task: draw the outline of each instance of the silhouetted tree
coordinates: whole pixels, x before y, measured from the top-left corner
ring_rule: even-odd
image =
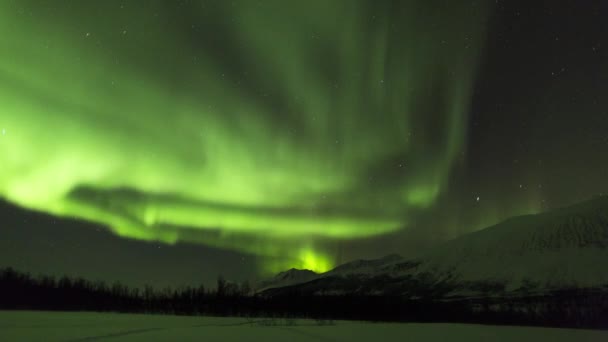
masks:
[[[222,275],[219,275],[217,279],[216,289],[216,293],[217,297],[225,297],[226,295],[226,281]]]
[[[202,285],[196,288],[184,286],[173,289],[168,287],[158,291],[148,284],[141,290],[116,282],[109,286],[102,282],[93,282],[80,278],[42,276],[36,278],[27,273],[18,272],[11,268],[0,269],[0,309],[61,310],[75,310],[137,312],[194,315],[230,315],[250,317],[256,316],[293,318],[298,317],[314,318],[324,322],[336,319],[349,319],[379,321],[456,322],[553,326],[587,328],[608,328],[608,288],[578,289],[568,289],[537,295],[472,298],[448,301],[435,300],[427,297],[413,301],[402,295],[371,296],[367,295],[303,295],[293,289],[280,295],[252,294],[248,281],[239,285],[227,281],[221,276],[217,278],[217,291],[207,291]],[[489,293],[502,293],[502,283],[479,283],[480,288]],[[434,293],[413,280],[412,287],[407,293]]]

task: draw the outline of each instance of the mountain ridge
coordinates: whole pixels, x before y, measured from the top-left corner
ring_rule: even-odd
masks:
[[[416,258],[407,259],[395,254],[378,259],[352,261],[338,266],[330,271],[315,275],[308,279],[286,282],[277,282],[261,291],[270,294],[279,294],[286,291],[320,294],[337,293],[394,294],[415,297],[430,295],[453,296],[465,294],[474,295],[493,293],[502,294],[533,290],[538,291],[550,291],[568,288],[602,288],[608,284],[608,270],[604,266],[608,260],[608,197],[601,196],[590,200],[538,214],[516,216],[481,230],[465,234],[444,243]]]

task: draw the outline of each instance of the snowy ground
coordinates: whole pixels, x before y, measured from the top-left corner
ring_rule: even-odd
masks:
[[[28,311],[0,311],[0,341],[287,341],[291,342],[304,341],[448,341],[518,341],[574,341],[579,342],[594,341],[608,341],[608,331],[601,331],[516,327],[506,327],[458,324],[405,324],[371,323],[336,321],[334,325],[319,325],[315,320],[297,320],[294,325],[285,325],[285,320],[274,321],[283,325],[266,326],[264,322],[251,323],[241,318],[184,317],[153,315],[111,314],[99,313],[34,312]]]

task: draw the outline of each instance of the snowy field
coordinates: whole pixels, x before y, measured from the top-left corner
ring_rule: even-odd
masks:
[[[412,324],[372,323],[337,321],[332,325],[321,325],[313,320],[301,320],[286,322],[282,320],[270,321],[249,321],[239,318],[192,317],[122,314],[14,311],[0,311],[0,341],[287,341],[291,342],[304,341],[446,341],[518,341],[574,341],[578,342],[593,341],[608,341],[608,331],[599,331],[543,328],[489,326],[457,324]],[[281,325],[268,326],[272,323]]]

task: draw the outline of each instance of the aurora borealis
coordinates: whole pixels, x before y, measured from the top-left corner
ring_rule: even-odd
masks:
[[[98,224],[123,238],[171,245],[188,243],[260,257],[259,269],[273,272],[292,267],[326,271],[344,258],[368,256],[362,246],[386,239],[418,241],[412,237],[452,236],[518,214],[534,212],[597,194],[608,185],[601,177],[608,163],[599,151],[608,147],[601,132],[607,104],[598,98],[607,64],[595,65],[597,85],[588,85],[584,69],[576,73],[576,58],[550,49],[548,61],[526,54],[530,71],[513,76],[519,52],[534,47],[532,43],[513,49],[505,45],[525,36],[512,13],[533,13],[540,9],[512,6],[493,1],[454,2],[450,1],[3,1],[0,6],[0,196],[10,203],[61,218],[73,218]],[[578,132],[569,119],[573,108],[589,117]],[[592,36],[580,43],[590,55],[602,47]],[[568,40],[569,31],[550,32],[547,44]],[[567,156],[580,156],[582,164],[563,162]],[[580,167],[591,160],[598,164],[588,172]],[[558,186],[568,174],[572,184]],[[586,138],[598,144],[592,153]],[[569,93],[578,100],[563,104]],[[516,83],[528,78],[533,87]],[[550,78],[561,77],[561,82],[548,84]],[[392,245],[386,252],[403,252]],[[546,41],[540,30],[536,39]]]

